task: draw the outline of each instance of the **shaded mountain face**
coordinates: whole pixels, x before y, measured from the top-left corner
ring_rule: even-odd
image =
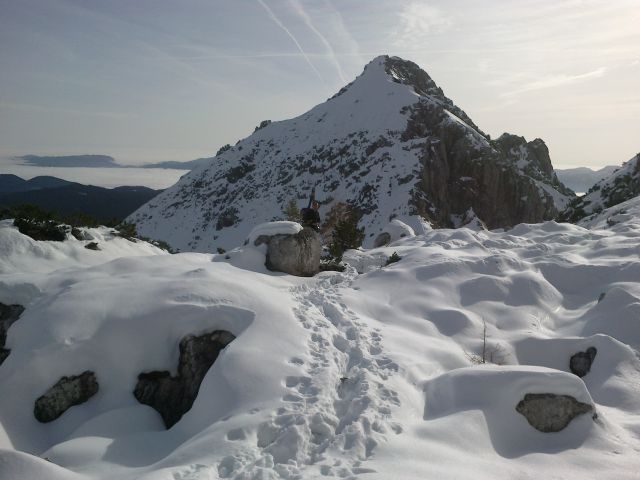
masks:
[[[306,205],[310,191],[315,187],[322,217],[331,216],[337,206],[347,204],[358,213],[367,235],[365,245],[369,244],[393,217],[420,216],[436,226],[454,226],[470,209],[491,228],[554,218],[574,195],[556,179],[544,141],[537,139],[528,143],[524,138],[507,134],[492,142],[460,108],[451,101],[428,75],[415,64],[396,57],[380,56],[369,63],[362,74],[327,101],[296,118],[278,122],[263,122],[253,134],[182,177],[178,183],[128,217],[142,234],[165,241],[183,250],[209,251],[217,247],[229,248],[241,244],[254,225],[283,217],[282,208],[293,198],[301,207]]]
[[[114,220],[122,220],[144,204],[156,196],[161,191],[143,187],[134,187],[126,186],[110,189],[88,185],[83,185],[49,177],[49,179],[60,180],[62,186],[55,186],[58,182],[48,181],[36,182],[35,185],[53,185],[52,189],[45,187],[7,193],[0,192],[0,206],[34,205],[46,211],[50,211],[63,216],[78,214],[84,214],[89,215],[101,221]],[[15,177],[26,183],[19,177]],[[34,178],[28,182],[33,182]],[[37,177],[41,179],[46,177]]]
[[[573,222],[578,221],[594,214],[598,214],[604,210],[624,202],[640,195],[640,153],[625,163],[606,178],[598,182],[590,188],[585,195],[572,201],[568,208],[561,214],[561,219]]]
[[[29,180],[25,180],[13,174],[0,174],[0,195],[18,192],[23,192],[51,188],[55,188],[70,185],[73,183],[65,180],[50,176],[41,176],[35,177]]]

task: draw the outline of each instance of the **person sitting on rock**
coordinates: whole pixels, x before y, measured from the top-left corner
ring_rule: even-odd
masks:
[[[308,207],[302,209],[300,213],[301,215],[301,224],[305,227],[313,228],[316,232],[320,230],[320,216],[318,211],[319,207],[319,203],[315,199],[315,190],[310,199]]]

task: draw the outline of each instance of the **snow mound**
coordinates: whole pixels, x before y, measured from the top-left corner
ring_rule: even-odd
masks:
[[[2,260],[0,303],[24,305],[25,311],[6,331],[7,356],[0,369],[0,428],[0,479],[30,480],[34,478],[112,480],[361,478],[381,479],[519,478],[527,471],[542,477],[631,479],[640,468],[639,388],[640,218],[631,207],[617,225],[598,223],[589,228],[553,222],[519,225],[507,231],[472,230],[468,228],[431,230],[401,219],[418,234],[397,239],[392,246],[345,252],[345,272],[323,272],[310,279],[266,271],[261,249],[249,244],[222,254],[166,254],[143,242],[129,242],[100,229],[90,232],[105,248],[89,252],[81,241],[34,242],[4,223],[0,229]],[[138,403],[132,393],[140,373],[167,370],[174,376],[182,337],[224,329],[236,336],[207,372],[193,407],[168,431],[157,411]],[[582,414],[557,434],[537,431],[514,408],[527,392],[567,395],[594,406],[598,420]],[[42,425],[33,416],[34,401],[61,378],[87,370],[94,371],[100,390],[85,403],[71,407],[56,420]],[[590,371],[581,378],[568,372],[572,355],[596,348]],[[474,366],[483,353],[496,365]],[[386,266],[386,260],[395,250],[402,260]],[[261,231],[282,232],[271,225]]]
[[[281,234],[288,235],[294,235],[300,232],[304,228],[299,223],[288,221],[276,221],[274,222],[268,222],[260,224],[253,229],[248,236],[246,244],[253,245],[256,239],[261,236],[272,236]]]
[[[0,274],[6,274],[14,272],[34,272],[47,273],[59,268],[74,267],[99,264],[119,257],[128,256],[161,255],[168,253],[146,242],[140,241],[131,241],[118,236],[113,229],[104,227],[94,228],[82,228],[81,233],[91,240],[78,240],[69,234],[64,242],[52,241],[37,241],[20,233],[17,228],[13,226],[13,220],[1,220],[0,225]],[[97,251],[84,248],[89,242],[96,242],[101,250]]]
[[[596,348],[597,354],[591,366],[589,373],[582,378],[595,402],[602,405],[614,405],[619,408],[636,413],[640,411],[640,407],[636,400],[640,394],[640,360],[629,346],[606,335],[599,334],[584,338],[525,338],[514,343],[514,352],[519,364],[534,365],[570,372],[569,365],[571,355],[585,351],[591,347]]]
[[[454,370],[425,383],[425,405],[424,418],[428,421],[470,410],[479,411],[484,415],[492,444],[500,455],[511,458],[538,451],[545,452],[553,452],[559,449],[576,448],[581,444],[594,426],[590,415],[584,415],[573,420],[568,427],[549,441],[542,441],[542,435],[531,427],[523,416],[516,411],[516,407],[526,394],[549,393],[559,395],[568,395],[583,403],[591,405],[593,401],[583,382],[574,375],[546,368],[527,366],[516,366],[506,367],[485,365]]]

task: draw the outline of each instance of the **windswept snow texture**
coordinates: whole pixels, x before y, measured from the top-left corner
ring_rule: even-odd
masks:
[[[0,303],[25,305],[25,312],[8,330],[7,346],[12,351],[0,368],[0,478],[73,480],[282,479],[340,478],[388,480],[534,478],[621,480],[636,478],[640,467],[640,257],[640,202],[631,202],[613,226],[601,219],[589,229],[566,223],[521,224],[508,231],[426,230],[377,249],[346,252],[345,259],[354,264],[342,272],[325,272],[308,279],[266,271],[263,252],[249,245],[218,255],[191,253],[168,255],[142,242],[131,243],[100,231],[103,251],[88,251],[73,238],[61,243],[29,241],[7,222],[0,223],[1,270]],[[132,394],[139,372],[176,368],[179,342],[184,336],[223,329],[238,337],[223,350],[203,380],[194,406],[168,431],[156,411],[137,402]],[[514,408],[527,393],[567,395],[595,407],[596,417],[581,414],[559,433],[540,433]],[[33,415],[33,402],[62,376],[76,375],[86,370],[94,371],[101,390],[84,404],[72,407],[52,423],[38,424]],[[569,372],[570,357],[591,347],[598,349],[590,372],[581,379]],[[486,325],[486,357],[500,365],[479,365]],[[381,268],[394,251],[402,260]]]
[[[465,203],[462,213],[475,203],[482,203],[487,211],[504,199],[483,190],[510,189],[521,193],[499,209],[513,224],[525,220],[551,219],[569,200],[553,173],[540,171],[540,158],[532,153],[539,140],[527,143],[522,137],[516,137],[522,144],[517,151],[502,152],[498,143],[492,143],[461,109],[457,107],[417,65],[395,57],[380,56],[371,61],[360,76],[330,99],[294,119],[266,122],[253,134],[181,178],[179,182],[140,208],[128,218],[143,235],[166,242],[183,251],[213,252],[218,248],[231,249],[242,243],[254,225],[284,218],[283,209],[292,199],[304,207],[312,190],[316,187],[322,219],[339,203],[351,204],[363,214],[359,224],[367,230],[365,245],[369,246],[392,218],[419,214],[426,218],[447,217],[442,211],[459,208],[457,203]],[[458,193],[449,196],[424,182],[437,181],[439,185],[448,185]],[[476,178],[464,185],[458,171],[473,171]],[[506,219],[484,218],[485,223],[504,227]],[[521,210],[516,221],[503,212]],[[488,163],[495,171],[481,173]]]

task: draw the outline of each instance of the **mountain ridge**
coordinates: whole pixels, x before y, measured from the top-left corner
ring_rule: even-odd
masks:
[[[217,247],[230,248],[240,244],[253,225],[280,218],[283,205],[293,199],[303,206],[310,191],[316,187],[323,217],[331,216],[341,204],[356,211],[367,232],[366,245],[393,218],[425,220],[436,226],[453,226],[453,216],[465,214],[470,208],[491,228],[554,218],[574,194],[559,183],[552,170],[547,148],[542,141],[525,142],[524,138],[510,135],[494,141],[481,131],[463,110],[454,104],[427,74],[414,63],[396,57],[378,56],[365,66],[363,73],[327,101],[292,119],[264,123],[253,134],[181,178],[179,182],[129,217],[143,235],[163,240],[180,249],[209,251]]]

